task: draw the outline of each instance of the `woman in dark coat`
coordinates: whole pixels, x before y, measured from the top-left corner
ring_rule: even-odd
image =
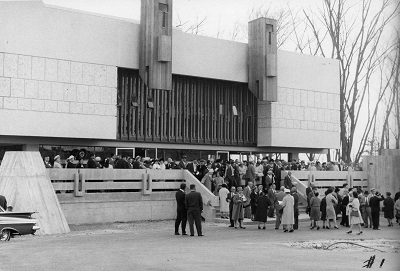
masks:
[[[250,196],[251,215],[251,217],[254,222],[255,213],[256,215],[257,204],[257,200],[258,196],[259,196],[257,187],[255,185],[252,189]]]
[[[267,228],[265,226],[265,224],[267,220],[268,209],[271,205],[271,201],[270,200],[264,192],[262,192],[258,198],[257,201],[257,207],[255,216],[255,220],[258,221],[258,229],[262,229],[260,225],[262,221],[264,223],[263,228],[263,229]]]
[[[320,221],[321,213],[321,199],[318,198],[319,194],[317,191],[311,199],[310,202],[311,211],[310,209],[310,218],[312,221],[312,225],[311,229],[314,229],[316,226],[318,231],[320,228],[318,224],[319,219]]]
[[[321,215],[321,219],[323,222],[323,226],[324,230],[326,228],[325,223],[326,225],[326,195],[328,194],[326,190],[325,193],[325,197],[321,200],[320,207]]]
[[[388,225],[389,227],[393,227],[392,219],[394,218],[394,206],[395,202],[394,201],[392,197],[391,199],[391,194],[390,192],[386,192],[386,197],[383,202],[384,210],[384,216],[388,221]]]

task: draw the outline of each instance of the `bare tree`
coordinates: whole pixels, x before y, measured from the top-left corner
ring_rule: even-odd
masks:
[[[303,50],[307,49],[313,54],[338,59],[340,66],[340,116],[341,160],[350,163],[354,146],[354,136],[356,129],[362,129],[362,137],[354,156],[357,163],[364,151],[381,102],[388,87],[381,81],[381,88],[377,95],[375,90],[371,93],[371,82],[383,61],[387,53],[394,46],[389,44],[386,48],[382,37],[388,25],[398,14],[400,3],[389,0],[383,0],[378,11],[372,12],[372,0],[362,0],[351,6],[347,0],[324,0],[323,9],[316,12],[303,10],[307,25],[312,33],[310,38],[297,39],[297,50]],[[359,127],[360,114],[365,114],[365,108],[367,108],[367,124],[363,127]],[[372,94],[377,98],[371,101]]]
[[[400,69],[400,32],[398,32],[397,45],[394,51],[394,55],[392,58],[389,54],[387,58],[388,66],[392,67],[388,76],[386,79],[389,83],[390,92],[388,100],[385,104],[386,108],[384,116],[384,122],[381,134],[381,142],[379,150],[379,154],[381,154],[383,148],[390,148],[389,140],[390,142],[390,136],[389,132],[390,128],[390,124],[389,120],[391,116],[398,120],[394,122],[395,130],[399,131],[399,127],[400,119],[398,114],[399,108],[399,98],[398,100],[399,93],[399,89],[400,81],[399,83]],[[396,144],[396,148],[400,149],[399,148],[399,134],[394,134]],[[394,106],[397,106],[396,111],[394,110]]]

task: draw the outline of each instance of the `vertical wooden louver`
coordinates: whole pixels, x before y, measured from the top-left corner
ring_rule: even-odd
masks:
[[[150,89],[146,87],[141,79],[137,70],[118,68],[118,130],[117,139],[126,141],[175,143],[243,146],[256,146],[257,134],[257,99],[248,88],[248,83],[242,83],[177,75],[173,75],[171,91],[166,90]],[[234,115],[233,106],[236,110]]]

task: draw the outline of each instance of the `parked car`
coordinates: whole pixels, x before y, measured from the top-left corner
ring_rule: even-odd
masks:
[[[12,235],[19,235],[34,234],[40,227],[37,226],[37,220],[31,217],[36,212],[6,212],[0,205],[0,241],[9,241]]]

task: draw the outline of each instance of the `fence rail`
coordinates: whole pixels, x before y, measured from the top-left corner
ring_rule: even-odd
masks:
[[[88,193],[95,193],[136,192],[145,195],[149,195],[155,192],[161,192],[174,191],[178,190],[182,181],[184,181],[189,184],[196,184],[197,191],[201,192],[205,206],[219,206],[219,198],[215,196],[191,174],[186,170],[163,170],[141,169],[47,169],[48,173],[53,185],[54,190],[58,193],[73,193],[75,197],[83,197]]]

